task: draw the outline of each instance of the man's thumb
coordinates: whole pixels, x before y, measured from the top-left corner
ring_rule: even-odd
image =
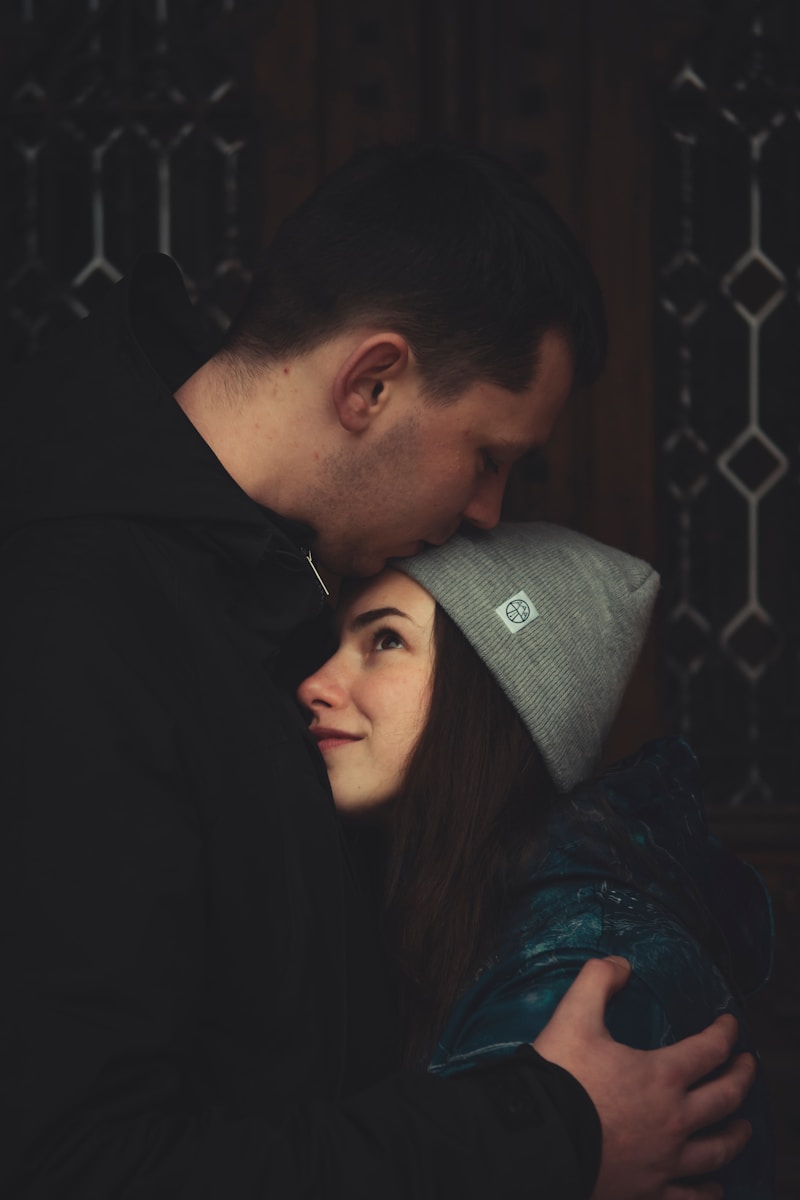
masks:
[[[591,959],[586,962],[559,1003],[550,1020],[534,1043],[535,1049],[545,1057],[551,1057],[546,1048],[562,1038],[573,1038],[579,1034],[583,1036],[606,1034],[604,1015],[607,1004],[613,995],[623,987],[629,978],[631,969],[628,961],[621,957],[611,956],[604,959]]]

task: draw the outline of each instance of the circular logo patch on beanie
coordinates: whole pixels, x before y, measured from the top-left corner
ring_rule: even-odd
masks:
[[[496,607],[495,611],[510,632],[515,633],[531,623],[539,615],[531,600],[524,591],[520,591]]]
[[[514,624],[521,624],[528,620],[530,616],[530,607],[526,601],[522,599],[515,599],[506,604],[505,614],[509,621]]]

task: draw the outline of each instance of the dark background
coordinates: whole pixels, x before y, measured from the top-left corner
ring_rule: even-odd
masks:
[[[47,332],[85,314],[141,252],[160,248],[176,257],[208,319],[223,326],[240,302],[254,255],[282,217],[334,166],[372,141],[444,133],[487,147],[526,171],[569,221],[587,247],[607,297],[613,350],[604,379],[572,404],[537,475],[512,480],[506,515],[560,520],[655,562],[665,579],[656,624],[608,748],[612,759],[663,730],[687,733],[701,759],[712,825],[735,850],[763,870],[775,903],[778,949],[773,982],[750,1008],[773,1092],[778,1129],[781,1200],[800,1196],[800,946],[800,753],[800,540],[798,536],[800,177],[800,5],[788,0],[4,0],[0,22],[0,350],[7,364],[46,344]]]

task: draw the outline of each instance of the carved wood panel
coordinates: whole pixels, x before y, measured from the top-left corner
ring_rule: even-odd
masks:
[[[254,122],[224,51],[233,16],[233,0],[212,0],[200,6],[168,0],[49,0],[8,0],[0,16],[0,60],[4,116],[0,129],[0,169],[3,181],[3,219],[0,225],[3,269],[0,298],[3,353],[13,359],[31,352],[49,329],[84,315],[142,252],[161,250],[176,257],[210,320],[223,327],[240,302],[258,237],[257,140],[253,138]]]

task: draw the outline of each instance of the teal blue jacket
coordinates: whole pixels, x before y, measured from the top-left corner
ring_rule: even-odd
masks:
[[[753,1050],[740,1002],[767,981],[771,967],[773,935],[771,905],[761,878],[753,868],[732,856],[708,830],[699,794],[696,758],[683,738],[653,741],[597,781],[584,785],[558,805],[533,860],[514,888],[497,945],[457,1004],[440,1036],[429,1070],[445,1075],[513,1053],[520,1043],[535,1039],[584,962],[591,957],[624,955],[634,968],[630,981],[607,1007],[607,1026],[616,1039],[643,1050],[659,1047],[700,1031],[721,1012],[732,1012],[740,1022],[739,1047]],[[766,1086],[761,1071],[743,1110],[755,1132],[740,1158],[719,1175],[727,1200],[766,1200],[773,1195],[773,1149]]]

